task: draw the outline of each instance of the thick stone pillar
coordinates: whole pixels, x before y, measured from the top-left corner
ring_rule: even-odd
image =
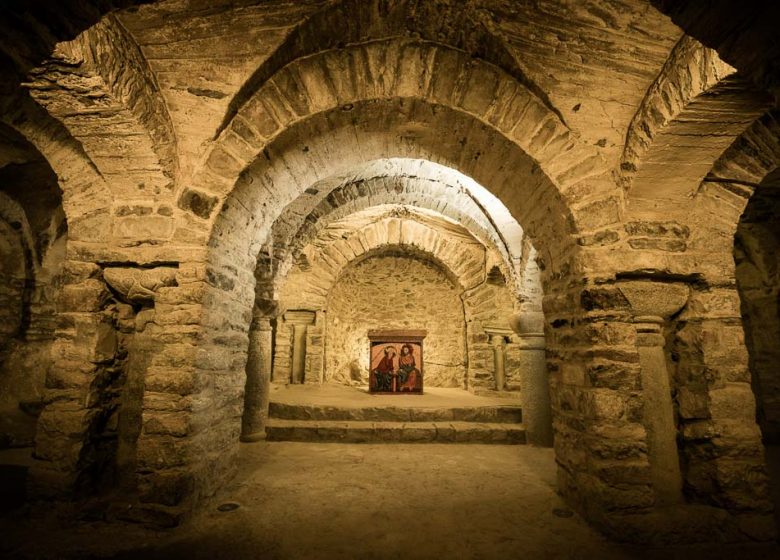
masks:
[[[284,320],[293,325],[293,336],[291,352],[292,354],[292,360],[290,384],[300,384],[304,381],[306,357],[306,337],[308,326],[315,323],[315,313],[310,311],[291,311],[284,314]]]
[[[665,340],[661,330],[665,320],[682,308],[688,300],[689,290],[687,285],[644,281],[620,282],[619,287],[631,305],[636,331],[636,345],[639,353],[640,371],[644,403],[643,423],[646,429],[651,475],[657,505],[663,506],[678,503],[682,500],[682,479],[677,442],[677,432],[670,381],[664,348]]]
[[[255,315],[250,326],[246,371],[247,375],[244,398],[244,410],[242,418],[242,425],[241,442],[255,442],[265,439],[265,425],[267,420],[271,367],[271,331],[270,318]]]
[[[517,360],[521,369],[521,393],[523,405],[523,422],[526,427],[527,442],[535,445],[548,447],[553,445],[552,414],[546,360],[546,348],[543,330],[544,318],[541,313],[526,312],[515,316],[512,322],[512,327],[516,334],[519,351]]]

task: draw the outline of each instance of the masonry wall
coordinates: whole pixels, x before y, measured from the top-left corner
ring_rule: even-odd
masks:
[[[495,389],[495,365],[494,350],[490,343],[490,338],[486,330],[492,327],[505,329],[509,328],[509,320],[514,310],[514,305],[511,293],[504,282],[485,281],[474,288],[466,291],[465,298],[466,309],[471,312],[467,314],[468,366],[468,389],[472,391]],[[518,390],[520,385],[519,379],[523,372],[510,357],[505,366],[506,388],[510,390]]]
[[[780,343],[780,258],[777,253],[780,248],[780,201],[762,189],[754,196],[737,230],[735,248],[736,274],[741,300],[742,314],[744,318],[745,342],[749,352],[753,386],[756,396],[759,423],[766,441],[780,442]]]
[[[11,340],[19,331],[22,320],[22,296],[25,275],[24,264],[25,260],[19,236],[7,222],[0,220],[0,352],[6,349]]]
[[[326,380],[350,384],[359,374],[361,382],[366,383],[369,367],[367,330],[371,329],[394,328],[426,329],[428,333],[424,341],[424,382],[425,386],[463,387],[465,375],[465,324],[463,306],[458,290],[436,265],[414,258],[390,256],[370,258],[347,269],[331,291],[328,300],[326,336]]]

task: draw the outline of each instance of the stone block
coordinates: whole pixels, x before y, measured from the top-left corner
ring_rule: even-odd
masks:
[[[679,388],[677,392],[677,401],[679,413],[682,418],[687,420],[694,419],[706,419],[710,417],[709,400],[708,389],[706,385],[687,385]]]
[[[185,466],[191,461],[190,450],[190,443],[185,439],[164,435],[143,435],[138,439],[137,450],[137,460],[138,468],[141,472]]]
[[[161,412],[145,414],[143,427],[144,433],[152,435],[165,435],[177,437],[184,437],[190,435],[191,428],[187,412],[180,412],[165,413]]]
[[[141,241],[162,240],[169,239],[173,234],[175,223],[172,217],[157,215],[150,215],[148,216],[128,216],[114,219],[112,222],[112,235],[119,240],[132,240],[135,242]]]
[[[67,284],[63,287],[58,296],[58,306],[61,311],[68,312],[96,312],[102,309],[110,297],[110,295],[105,284],[98,279],[87,279],[78,283],[72,284]]]
[[[714,388],[709,391],[710,405],[710,411],[713,418],[720,419],[742,419],[747,422],[754,422],[755,416],[755,399],[750,385],[745,383],[731,383],[722,388]]]
[[[172,470],[157,471],[139,476],[138,483],[140,501],[146,503],[160,504],[168,506],[176,506],[182,503],[193,491],[195,482],[190,472],[171,469]]]

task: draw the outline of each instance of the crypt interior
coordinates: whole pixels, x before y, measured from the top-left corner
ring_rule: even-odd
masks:
[[[0,498],[1,555],[22,558],[349,558],[638,557],[699,552],[709,558],[780,554],[780,48],[780,7],[777,3],[677,0],[14,0],[0,4]]]

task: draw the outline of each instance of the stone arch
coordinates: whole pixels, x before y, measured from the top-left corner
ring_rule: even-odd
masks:
[[[175,137],[167,107],[146,60],[132,37],[113,15],[109,15],[71,41],[59,43],[49,59],[31,71],[27,87],[33,99],[61,123],[78,143],[105,182],[112,196],[112,234],[121,244],[131,240],[145,242],[149,239],[166,240],[172,232],[171,199],[178,168]],[[119,155],[122,163],[117,165]]]
[[[455,244],[445,238],[435,229],[423,223],[399,217],[389,217],[375,222],[348,236],[335,240],[323,248],[321,258],[315,258],[310,261],[310,270],[306,271],[306,276],[312,279],[316,278],[316,282],[305,282],[309,289],[298,293],[293,307],[315,310],[321,309],[332,286],[347,265],[387,246],[407,248],[425,253],[440,264],[444,270],[449,271],[452,280],[464,291],[475,288],[484,278],[485,259],[483,254],[482,261],[464,257],[462,250]]]
[[[110,216],[112,197],[104,180],[80,146],[62,125],[54,119],[27,96],[2,99],[3,123],[13,129],[35,148],[51,166],[58,179],[59,186],[62,191],[62,206],[68,221],[69,240],[87,247],[107,238],[107,233],[111,231]]]
[[[482,59],[500,68],[530,91],[563,121],[563,117],[540,87],[532,81],[506,45],[495,33],[494,23],[470,2],[442,3],[428,3],[417,0],[405,0],[389,3],[383,0],[339,0],[321,9],[296,28],[266,61],[249,78],[231,100],[223,122],[217,131],[217,137],[264,84],[283,67],[292,61],[346,45],[409,36],[444,45],[466,52],[472,57]],[[338,36],[329,32],[333,29],[340,29]]]
[[[716,158],[759,116],[772,104],[769,96],[755,89],[732,68],[720,60],[716,52],[703,46],[691,37],[684,36],[678,43],[645,97],[629,127],[620,166],[622,183],[629,192],[629,200],[632,205],[684,202],[690,198]],[[668,173],[670,164],[674,164],[674,173]]]
[[[324,229],[302,252],[307,256],[305,267],[296,266],[281,287],[279,298],[280,306],[277,327],[276,356],[282,360],[274,362],[274,378],[282,381],[289,378],[290,335],[285,330],[285,312],[290,309],[311,313],[317,342],[331,335],[324,327],[331,322],[328,313],[331,294],[346,272],[366,260],[379,256],[408,256],[436,264],[456,289],[462,310],[460,316],[463,322],[465,360],[461,388],[493,389],[492,361],[484,357],[491,354],[486,327],[509,329],[511,317],[516,307],[506,286],[496,286],[489,278],[489,267],[500,258],[460,225],[436,216],[392,208],[377,215],[371,214],[366,221],[355,214],[344,220],[342,226],[337,222]],[[307,357],[316,365],[311,368],[307,362],[307,375],[314,375],[314,380],[322,381],[324,363],[322,342],[307,346]],[[513,372],[507,384],[517,386],[517,372]],[[441,346],[442,340],[437,336],[436,344]]]
[[[780,236],[776,226],[780,215],[780,202],[777,197],[780,180],[778,173],[780,166],[780,122],[777,111],[773,110],[763,115],[732,144],[715,163],[700,185],[700,196],[712,209],[712,214],[732,236],[734,254],[736,286],[739,293],[739,310],[743,324],[753,388],[756,397],[757,417],[765,442],[780,441],[780,380],[776,374],[776,353],[780,343],[780,280],[777,257],[780,247]]]
[[[620,165],[622,181],[626,186],[630,183],[645,153],[651,147],[656,135],[678,117],[685,108],[692,100],[736,73],[735,69],[723,62],[713,50],[707,48],[691,37],[683,35],[672,50],[666,62],[645,96],[629,126]]]
[[[513,291],[521,298],[521,266],[528,248],[523,241],[523,233],[518,224],[508,216],[494,217],[476,197],[454,179],[438,179],[415,175],[395,175],[392,166],[380,165],[381,170],[367,171],[338,180],[338,186],[333,187],[330,180],[320,181],[306,191],[312,199],[301,205],[297,203],[288,206],[272,227],[269,252],[263,249],[257,272],[259,299],[274,300],[274,278],[283,278],[304,247],[328,224],[371,207],[386,205],[403,205],[431,210],[455,220],[502,256],[500,267],[514,287]]]
[[[57,178],[48,162],[32,143],[12,127],[0,123],[0,226],[5,250],[0,268],[0,291],[3,299],[0,335],[0,416],[14,419],[7,423],[10,438],[18,445],[31,445],[36,417],[19,412],[27,405],[39,406],[44,397],[46,376],[51,364],[50,352],[56,327],[56,301],[61,281],[67,241],[67,223],[63,209],[63,201]]]
[[[699,185],[698,193],[702,200],[706,200],[712,216],[718,216],[726,224],[730,224],[732,234],[747,202],[754,191],[769,174],[780,165],[780,113],[775,109],[762,115],[732,143],[714,163],[712,167]]]
[[[589,204],[614,194],[614,182],[605,178],[602,158],[595,149],[580,145],[565,125],[530,92],[501,70],[460,51],[421,41],[403,39],[377,42],[323,53],[295,61],[282,69],[259,89],[253,98],[245,104],[214,144],[192,186],[181,193],[178,205],[202,220],[213,221],[217,214],[214,210],[233,189],[242,173],[285,131],[312,119],[339,111],[350,112],[356,107],[396,100],[418,106],[441,107],[443,111],[453,111],[473,119],[493,135],[504,139],[532,159],[557,195],[570,201],[549,201],[565,222],[575,202],[585,215]],[[617,219],[619,200],[615,199],[605,204],[610,210],[601,222],[574,211],[570,226],[576,230],[592,230]],[[198,220],[187,229],[198,231],[209,227]],[[412,141],[420,131],[408,130],[404,136]]]

